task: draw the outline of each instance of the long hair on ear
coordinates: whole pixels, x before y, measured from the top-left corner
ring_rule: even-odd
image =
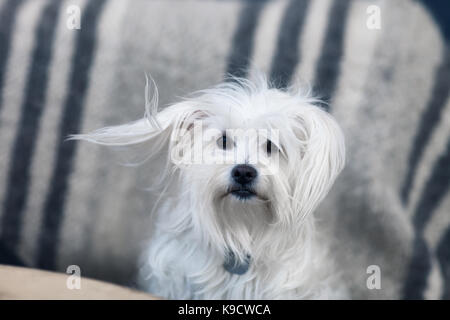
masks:
[[[169,123],[167,117],[158,117],[158,90],[156,85],[152,78],[153,95],[150,99],[150,86],[147,74],[146,76],[145,95],[145,112],[143,118],[133,122],[122,125],[105,127],[86,134],[75,134],[69,136],[69,140],[82,140],[105,146],[126,146],[138,144],[152,139],[158,136],[168,127]]]
[[[310,104],[306,104],[297,109],[293,116],[298,125],[297,135],[304,145],[302,152],[300,163],[296,168],[296,173],[293,177],[295,186],[293,190],[293,210],[299,214],[298,217],[303,220],[307,216],[314,210],[329,191],[336,178],[343,168],[345,164],[345,144],[344,136],[338,124],[330,114],[319,107]]]
[[[106,127],[87,133],[70,135],[67,140],[81,140],[108,147],[115,152],[121,164],[127,166],[138,166],[157,156],[161,156],[168,153],[164,152],[170,142],[171,124],[173,116],[173,112],[167,111],[158,112],[158,90],[153,78],[149,83],[149,77],[145,75],[146,82],[145,87],[145,111],[144,115],[141,119],[120,125]],[[163,170],[158,170],[157,175],[152,175],[153,181],[152,185],[157,186],[162,182],[170,171],[168,162],[164,159],[165,164]]]
[[[176,143],[182,132],[187,132],[192,128],[194,121],[205,118],[208,112],[204,106],[202,110],[192,99],[186,99],[180,102],[166,107],[160,111],[158,109],[158,90],[154,80],[146,75],[145,94],[145,112],[143,118],[126,124],[114,126],[110,126],[99,129],[86,134],[76,134],[69,136],[68,140],[81,140],[109,147],[118,151],[118,153],[123,159],[121,163],[127,166],[139,166],[152,159],[164,157],[161,162],[163,167],[155,165],[152,161],[152,167],[157,167],[157,177],[153,176],[152,184],[156,189],[164,182],[166,177],[178,168],[175,166],[171,165],[171,150]]]

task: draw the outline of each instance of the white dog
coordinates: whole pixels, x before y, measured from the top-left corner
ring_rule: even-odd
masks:
[[[89,134],[72,137],[103,145],[137,147],[144,157],[159,174],[151,183],[159,197],[154,209],[154,227],[144,257],[145,266],[141,270],[141,284],[151,293],[165,298],[216,299],[322,299],[344,297],[345,291],[336,278],[331,259],[326,253],[327,246],[316,238],[312,213],[327,193],[345,164],[345,150],[343,134],[332,116],[313,104],[317,101],[298,91],[271,89],[262,75],[257,80],[233,79],[210,89],[200,91],[183,101],[157,111],[157,90],[150,102],[146,83],[146,113],[143,119],[129,124],[101,129]]]

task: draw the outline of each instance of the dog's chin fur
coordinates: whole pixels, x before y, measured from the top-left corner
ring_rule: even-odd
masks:
[[[346,291],[335,270],[325,242],[317,239],[312,213],[327,193],[344,165],[345,159],[344,139],[340,128],[330,115],[313,104],[317,101],[291,88],[285,91],[270,88],[262,75],[254,81],[237,79],[197,93],[185,100],[157,112],[157,98],[147,102],[145,118],[130,124],[101,129],[90,134],[73,136],[74,139],[81,139],[108,146],[126,146],[138,151],[143,163],[150,159],[151,165],[157,172],[151,182],[153,192],[159,195],[153,210],[153,229],[142,259],[143,266],[140,272],[140,283],[150,293],[167,298],[218,299],[292,299],[315,298],[320,299],[345,297]],[[279,154],[278,171],[274,174],[258,175],[246,192],[236,192],[230,177],[234,165],[248,163],[250,155],[239,149],[239,142],[235,143],[236,160],[235,164],[174,164],[172,160],[174,149],[192,145],[185,137],[191,135],[194,122],[199,120],[207,127],[223,131],[230,128],[258,128],[275,129],[279,131],[277,150]],[[225,258],[230,251],[235,255],[237,265],[250,257],[249,269],[242,275],[231,273],[224,268]],[[201,147],[206,151],[216,148],[216,143],[207,142]],[[266,155],[265,167],[273,162],[273,155]],[[254,166],[259,174],[265,168],[257,162]]]

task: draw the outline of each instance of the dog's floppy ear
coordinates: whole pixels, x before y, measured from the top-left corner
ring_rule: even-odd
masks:
[[[148,190],[161,188],[167,183],[168,179],[174,172],[173,168],[179,166],[174,150],[178,144],[183,133],[191,134],[194,121],[205,118],[205,113],[188,101],[184,101],[170,106],[159,112],[146,113],[142,119],[127,124],[102,128],[87,134],[72,135],[69,139],[74,140],[82,140],[109,147],[114,151],[115,159],[123,165],[135,167],[139,166],[141,170],[139,174],[140,178]],[[151,180],[151,186],[147,185]]]
[[[69,140],[82,140],[105,146],[120,148],[121,147],[128,147],[137,149],[143,146],[147,154],[144,158],[148,159],[153,154],[158,154],[165,147],[169,146],[174,134],[180,135],[180,132],[187,132],[191,130],[195,121],[204,119],[208,115],[203,111],[194,107],[191,102],[180,102],[180,103],[170,106],[155,114],[146,113],[145,117],[139,120],[129,123],[121,125],[102,128],[86,134],[70,135]]]
[[[158,111],[158,91],[155,83],[152,78],[150,83],[146,75],[145,98],[145,116],[141,119],[127,124],[102,128],[87,134],[77,134],[69,136],[69,140],[83,140],[121,150],[126,149],[122,153],[126,159],[123,163],[129,165],[138,165],[155,156],[159,156],[167,150],[172,145],[171,140],[175,132],[178,136],[182,132],[187,132],[191,130],[195,121],[203,119],[207,117],[207,113],[199,108],[191,101],[184,101],[170,106],[159,112]],[[150,97],[149,92],[151,88],[154,94]]]
[[[320,108],[310,104],[306,104],[298,108],[293,116],[296,123],[296,137],[301,140],[303,148],[300,152],[300,164],[296,166],[296,172],[293,190],[294,208],[295,212],[300,214],[301,219],[312,212],[326,195],[330,189],[334,181],[344,166],[345,162],[345,146],[343,134],[339,126],[332,116]]]

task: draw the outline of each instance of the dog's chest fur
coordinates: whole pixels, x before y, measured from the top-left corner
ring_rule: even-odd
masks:
[[[205,248],[193,235],[189,230],[176,234],[157,227],[143,256],[144,267],[141,269],[139,282],[142,288],[153,294],[164,298],[175,299],[315,299],[346,298],[346,293],[340,286],[340,282],[335,280],[328,272],[333,273],[331,261],[311,261],[311,267],[306,270],[304,277],[294,276],[298,262],[292,260],[283,262],[281,257],[277,263],[267,264],[261,261],[257,262],[252,260],[247,271],[241,275],[228,272],[224,267],[225,257],[211,249]]]

